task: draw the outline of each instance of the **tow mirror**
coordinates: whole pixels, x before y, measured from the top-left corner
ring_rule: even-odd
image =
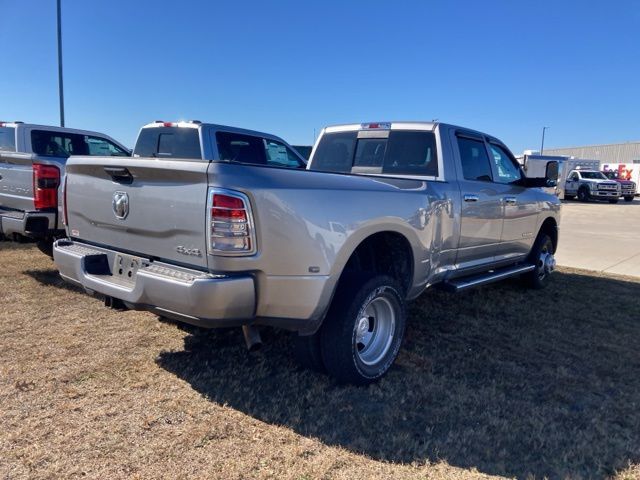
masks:
[[[557,185],[559,170],[559,163],[556,161],[549,161],[546,166],[546,175],[545,173],[546,185],[548,187],[553,187]]]
[[[524,185],[529,188],[538,188],[553,187],[557,186],[559,171],[559,161],[549,161],[543,162],[537,159],[530,161],[527,167],[527,174],[534,176],[527,176],[524,180]]]

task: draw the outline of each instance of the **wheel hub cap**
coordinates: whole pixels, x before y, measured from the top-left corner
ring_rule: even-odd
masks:
[[[357,330],[357,340],[362,341],[366,334],[369,330],[369,318],[367,317],[363,317],[358,321]]]
[[[367,365],[373,365],[381,361],[388,352],[394,337],[396,320],[395,315],[395,311],[391,303],[387,298],[381,296],[373,298],[363,309],[361,317],[355,322],[354,331],[355,350],[360,360]]]

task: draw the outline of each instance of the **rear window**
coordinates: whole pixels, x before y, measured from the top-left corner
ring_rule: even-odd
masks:
[[[289,168],[305,168],[306,166],[304,162],[293,150],[283,143],[275,140],[251,135],[247,135],[229,132],[218,131],[214,134],[220,160],[276,167]]]
[[[0,127],[0,151],[11,152],[16,152],[15,135],[15,128],[11,127]]]
[[[358,132],[344,132],[325,134],[320,141],[313,158],[312,169],[321,171],[351,173],[394,174],[399,175],[438,176],[438,169],[434,132],[391,130],[387,138],[358,138]]]
[[[73,133],[39,130],[33,130],[31,133],[31,142],[33,153],[43,156],[50,156],[66,158],[72,155],[105,156],[128,156],[128,152],[107,139],[99,137]]]
[[[144,128],[140,133],[134,151],[134,156],[149,157],[169,157],[191,159],[202,159],[202,154],[200,144],[200,137],[198,129],[192,128],[168,127],[154,127],[152,128]]]

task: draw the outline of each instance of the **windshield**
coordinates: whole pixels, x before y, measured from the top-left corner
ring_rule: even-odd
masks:
[[[0,151],[14,152],[16,151],[15,138],[15,128],[11,127],[0,127]]]
[[[580,174],[582,178],[587,179],[604,179],[606,180],[607,178],[603,173],[594,171],[581,171]]]

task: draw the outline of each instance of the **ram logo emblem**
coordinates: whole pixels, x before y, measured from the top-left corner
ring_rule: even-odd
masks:
[[[129,212],[129,198],[127,193],[118,191],[113,194],[112,207],[115,215],[118,219],[122,220],[126,218]]]

